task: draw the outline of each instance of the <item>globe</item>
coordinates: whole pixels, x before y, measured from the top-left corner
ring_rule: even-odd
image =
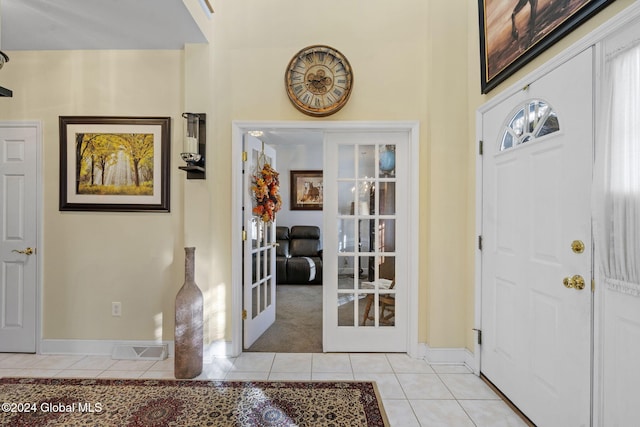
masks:
[[[380,153],[379,164],[380,170],[384,172],[389,172],[395,169],[395,152],[391,151],[383,151]]]

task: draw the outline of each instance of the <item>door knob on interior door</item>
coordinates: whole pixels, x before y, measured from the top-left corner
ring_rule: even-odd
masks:
[[[568,288],[572,288],[577,290],[581,290],[585,288],[585,282],[583,277],[579,275],[575,275],[572,277],[565,277],[563,281],[564,286]]]
[[[29,247],[25,248],[27,249],[21,250],[12,250],[12,252],[13,252],[26,255],[32,255],[35,251],[33,248]]]

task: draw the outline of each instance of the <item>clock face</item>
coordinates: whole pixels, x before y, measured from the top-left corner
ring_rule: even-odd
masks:
[[[292,58],[285,73],[285,81],[288,96],[296,108],[306,114],[314,116],[325,116],[335,113],[345,105],[351,93],[353,78],[351,67],[346,58],[337,50],[327,46],[315,45],[303,49]]]

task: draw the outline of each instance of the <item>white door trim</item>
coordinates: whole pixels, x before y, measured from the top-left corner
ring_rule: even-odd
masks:
[[[43,299],[42,285],[43,257],[42,235],[43,231],[43,208],[44,204],[43,199],[42,148],[42,121],[0,121],[0,127],[5,128],[34,128],[36,132],[36,207],[37,211],[36,218],[36,225],[37,229],[36,236],[36,250],[38,254],[36,258],[37,267],[36,268],[36,332],[35,330],[36,353],[40,354],[42,343],[42,313]]]
[[[417,230],[419,223],[419,122],[415,121],[307,121],[232,121],[232,143],[231,152],[232,160],[232,224],[231,297],[231,340],[230,351],[232,356],[238,356],[242,351],[242,261],[242,242],[241,238],[242,220],[242,135],[250,130],[291,129],[321,131],[337,130],[342,131],[406,131],[410,133],[409,151],[410,161],[409,186],[408,190],[410,203],[410,226],[417,231],[410,234],[409,249],[410,256],[408,277],[410,285],[408,291],[408,354],[413,357],[419,357],[418,333],[418,301],[419,283],[418,270],[419,234]]]

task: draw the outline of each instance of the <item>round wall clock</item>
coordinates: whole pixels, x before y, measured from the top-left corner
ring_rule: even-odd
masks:
[[[285,74],[285,81],[287,93],[294,106],[303,113],[318,117],[327,116],[336,112],[342,108],[348,100],[353,86],[353,75],[351,67],[346,57],[337,50],[325,45],[313,45],[300,50],[291,60]]]

